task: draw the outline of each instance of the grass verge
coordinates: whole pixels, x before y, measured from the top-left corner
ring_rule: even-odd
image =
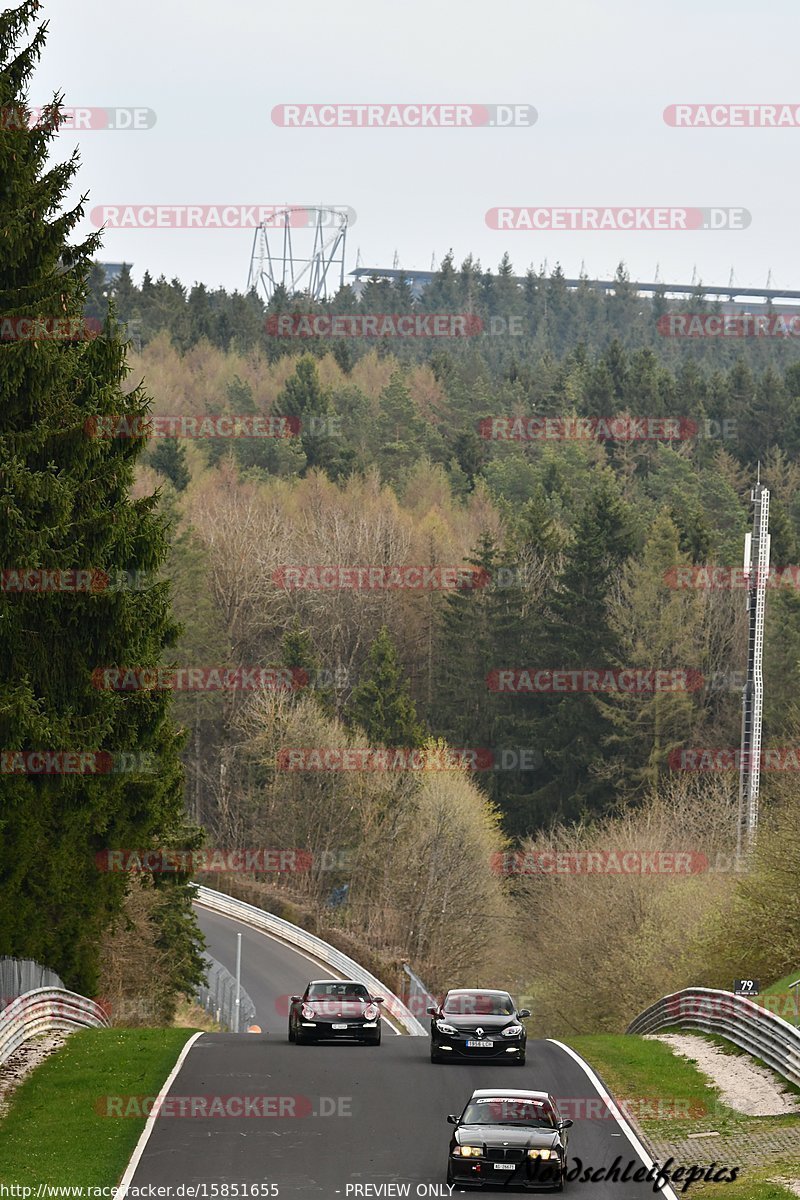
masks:
[[[797,1010],[800,1003],[799,989],[790,990],[789,985],[793,983],[800,978],[800,970],[795,970],[766,988],[758,997],[753,997],[754,1001],[785,1020],[790,1024],[796,1026],[800,1025],[800,1021]]]
[[[739,1113],[720,1102],[718,1089],[712,1086],[692,1062],[671,1052],[663,1043],[629,1035],[573,1036],[568,1042],[599,1074],[618,1102],[624,1102],[634,1122],[647,1138],[674,1142],[692,1134],[715,1131],[726,1137],[745,1133],[774,1132],[786,1127],[800,1128],[800,1116],[752,1117]],[[779,1178],[798,1179],[800,1168],[795,1158],[777,1158],[767,1167],[745,1167],[734,1183],[693,1185],[685,1195],[693,1198],[735,1200],[796,1200],[795,1194],[773,1181]],[[705,1161],[709,1152],[707,1145],[694,1161]],[[680,1195],[680,1184],[675,1191]]]
[[[115,1185],[119,1180],[145,1124],[145,1117],[115,1118],[103,1116],[97,1111],[103,1097],[121,1095],[156,1096],[192,1031],[188,1029],[115,1029],[83,1029],[72,1034],[63,1048],[46,1059],[15,1091],[9,1112],[0,1124],[0,1183],[35,1186],[40,1183],[92,1186]]]

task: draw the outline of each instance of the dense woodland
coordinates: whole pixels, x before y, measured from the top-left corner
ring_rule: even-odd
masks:
[[[642,336],[631,338],[613,324],[615,296],[602,299],[594,338],[568,339],[556,354],[539,326],[511,348],[499,337],[461,343],[289,342],[259,335],[251,345],[215,346],[213,336],[182,344],[175,331],[199,301],[193,288],[161,329],[147,334],[146,285],[128,309],[143,331],[129,357],[133,379],[146,378],[156,414],[281,414],[300,418],[301,435],[290,439],[151,439],[136,484],[144,496],[160,486],[174,523],[170,572],[184,634],[173,661],[204,661],[210,650],[223,662],[305,667],[313,686],[295,697],[176,697],[176,710],[189,733],[184,754],[189,810],[216,845],[296,845],[312,849],[321,868],[272,886],[379,954],[407,957],[435,984],[493,972],[526,991],[533,985],[519,965],[555,923],[571,946],[562,975],[532,992],[548,1028],[619,1028],[632,1009],[679,982],[724,983],[736,963],[725,958],[727,938],[708,943],[709,913],[730,923],[741,881],[725,870],[689,880],[498,877],[486,847],[593,847],[601,844],[692,849],[729,863],[735,840],[736,772],[678,772],[669,766],[678,748],[738,746],[746,639],[745,596],[740,589],[672,589],[667,576],[679,565],[740,565],[757,465],[771,492],[772,562],[777,568],[798,563],[800,473],[791,433],[800,397],[800,374],[791,346],[750,345],[683,348],[672,363],[646,335],[659,305],[636,299]],[[494,751],[495,769],[441,773],[289,772],[281,768],[280,747],[423,746],[431,740]],[[653,695],[503,695],[486,686],[491,669],[622,667],[693,670],[703,679],[693,690]],[[447,592],[286,590],[274,582],[281,567],[324,565],[470,564],[492,580],[488,586]],[[498,441],[480,436],[487,416],[668,416],[695,421],[701,435],[674,441]],[[765,744],[793,745],[800,652],[800,598],[791,585],[770,591],[766,645]],[[575,961],[590,961],[606,989],[603,1013],[584,1011],[573,987]],[[455,905],[488,915],[468,950],[452,945],[447,914]],[[619,958],[608,959],[589,911],[607,916],[612,902],[619,925]],[[764,778],[766,824],[793,795],[793,783]],[[361,300],[379,312],[396,310],[378,283]],[[642,962],[624,989],[617,984],[623,958]],[[747,907],[749,961],[762,954]],[[588,297],[566,292],[572,322]],[[514,285],[506,290],[511,313],[527,292]],[[503,294],[503,265],[488,289]],[[674,936],[676,955],[660,953]],[[420,303],[442,312],[426,292]],[[160,281],[162,295],[182,293]]]
[[[689,878],[504,876],[495,856],[516,847],[682,849],[729,857],[735,843],[736,773],[674,771],[672,754],[681,747],[737,745],[747,624],[742,591],[670,588],[667,573],[685,565],[740,566],[756,464],[772,494],[772,564],[798,564],[800,529],[800,360],[791,340],[683,343],[657,333],[667,302],[637,297],[621,267],[613,294],[566,289],[561,271],[529,272],[520,286],[507,256],[495,273],[448,255],[424,296],[378,281],[337,295],[332,312],[469,312],[494,329],[520,317],[523,332],[452,339],[281,339],[266,333],[267,316],[308,310],[301,297],[277,296],[268,309],[255,297],[123,275],[107,285],[97,236],[69,245],[81,206],[51,222],[29,214],[58,211],[77,166],[45,167],[52,130],[8,132],[0,142],[0,174],[11,181],[0,199],[0,315],[56,311],[104,318],[105,335],[85,342],[0,344],[0,529],[3,563],[15,567],[90,567],[147,581],[91,595],[0,595],[0,732],[4,749],[87,747],[153,752],[158,770],[123,778],[2,776],[0,953],[39,958],[81,991],[102,989],[134,943],[159,951],[126,987],[155,990],[166,1015],[176,989],[190,990],[200,971],[184,876],[144,878],[126,892],[125,878],[97,872],[94,856],[109,847],[293,847],[313,852],[311,870],[252,884],[379,964],[389,980],[405,958],[435,987],[492,979],[533,996],[542,1029],[617,1028],[658,994],[691,983],[728,984],[744,951],[749,973],[779,974],[800,962],[798,897],[784,866],[799,837],[795,776],[764,777],[765,828],[758,856],[743,879],[726,870]],[[295,667],[309,683],[295,692],[107,692],[93,685],[93,670],[126,666]],[[800,660],[800,596],[790,587],[772,590],[767,613],[765,745],[790,745],[797,737]],[[490,689],[490,672],[509,668],[686,670],[701,679],[692,689],[652,694],[514,695]],[[487,417],[620,417],[694,421],[698,434],[675,440],[501,440],[482,437]],[[474,567],[485,586],[445,590],[288,589],[279,582],[287,566]],[[287,438],[89,437],[86,421],[150,415],[291,416],[300,432]],[[497,767],[376,771],[286,770],[286,749],[418,749],[431,762],[448,749],[490,750]],[[0,19],[0,104],[18,103],[42,46],[31,0]],[[558,971],[533,981],[527,965],[556,946],[563,947]],[[452,913],[480,915],[468,939],[452,937]],[[574,980],[593,973],[592,1011]],[[15,59],[4,48],[27,41]]]

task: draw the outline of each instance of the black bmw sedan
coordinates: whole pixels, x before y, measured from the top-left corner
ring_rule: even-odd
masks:
[[[563,1191],[567,1167],[567,1130],[573,1123],[571,1119],[561,1120],[554,1098],[547,1092],[513,1089],[475,1090],[460,1116],[448,1115],[448,1122],[456,1126],[450,1142],[447,1171],[447,1185],[501,1188],[509,1186],[529,1189]]]
[[[456,989],[448,992],[439,1008],[431,1007],[427,1009],[431,1019],[430,1062],[437,1063],[460,1058],[510,1062],[524,1065],[526,1052],[526,1032],[522,1020],[531,1015],[528,1009],[517,1009],[510,995],[505,991]]]
[[[334,979],[310,981],[303,995],[291,997],[289,1015],[288,1040],[297,1044],[323,1040],[355,1040],[379,1046],[381,1039],[381,1015],[379,1006],[383,1003],[383,997],[372,997],[365,986],[357,982]]]

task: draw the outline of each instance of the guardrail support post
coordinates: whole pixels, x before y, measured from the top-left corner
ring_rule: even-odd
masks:
[[[240,1003],[241,981],[241,950],[242,936],[241,932],[237,932],[237,942],[236,963],[235,980],[236,984],[235,991],[234,1024],[234,1033],[240,1033]]]

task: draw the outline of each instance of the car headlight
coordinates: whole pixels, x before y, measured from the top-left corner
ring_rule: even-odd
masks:
[[[457,1036],[458,1030],[450,1024],[440,1020],[436,1022],[436,1028],[441,1032],[449,1036]]]
[[[453,1154],[457,1156],[459,1155],[463,1157],[480,1157],[482,1154],[482,1147],[470,1145],[461,1145],[454,1148]]]
[[[515,1024],[508,1026],[502,1030],[502,1036],[511,1037],[515,1037],[520,1036],[523,1032],[523,1027],[519,1024]]]
[[[301,1014],[303,1018],[307,1020],[314,1020],[316,1015],[314,1010],[311,1006],[307,1004],[303,1004],[301,1008]]]
[[[366,1020],[373,1021],[377,1019],[379,1015],[379,1010],[377,1006],[373,1004],[369,1004],[364,1011],[364,1016]]]
[[[528,1151],[528,1157],[534,1159],[548,1160],[552,1158],[558,1158],[558,1153],[557,1149],[543,1148],[535,1148]]]

